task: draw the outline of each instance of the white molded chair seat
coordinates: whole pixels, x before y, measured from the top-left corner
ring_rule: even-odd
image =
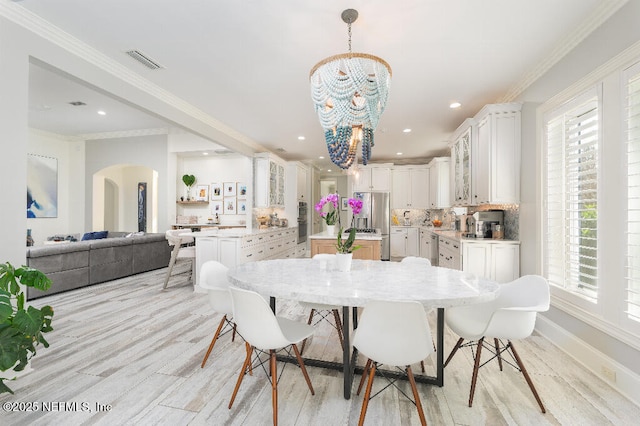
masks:
[[[207,291],[210,304],[214,312],[223,314],[215,333],[201,364],[201,368],[204,368],[208,358],[213,349],[218,338],[231,330],[233,331],[232,337],[232,341],[235,341],[236,326],[231,320],[233,313],[231,297],[229,290],[229,283],[227,278],[228,268],[224,265],[216,261],[211,260],[206,262],[201,266],[198,285]]]
[[[192,262],[192,267],[190,271],[190,279],[194,278],[195,260],[196,255],[195,246],[188,244],[193,244],[195,240],[194,237],[184,236],[180,236],[179,234],[191,233],[192,231],[188,229],[177,229],[175,230],[167,230],[165,236],[169,245],[173,247],[169,264],[163,287],[163,289],[166,289],[174,266],[177,261],[187,259]]]
[[[300,301],[299,304],[306,309],[310,309],[310,313],[307,324],[312,325],[313,319],[315,315],[319,315],[320,319],[313,325],[317,325],[320,321],[325,320],[331,324],[337,331],[341,347],[343,347],[343,332],[342,323],[340,315],[340,310],[343,306]],[[335,254],[317,254],[312,257],[314,262],[318,262],[326,269],[330,270],[335,268]],[[307,342],[306,339],[302,343],[300,351],[303,353]],[[334,321],[333,323],[327,318],[333,314]]]
[[[469,400],[469,407],[472,405],[480,362],[481,350],[485,347],[494,354],[492,359],[497,358],[501,372],[503,361],[513,365],[504,358],[503,353],[509,354],[515,362],[514,366],[521,371],[543,413],[545,408],[524,366],[513,345],[512,340],[523,339],[531,335],[534,330],[537,312],[548,311],[550,300],[549,286],[545,278],[535,275],[528,275],[501,286],[498,297],[492,301],[473,305],[448,308],[445,313],[445,323],[460,337],[444,364],[445,368],[458,349],[463,346],[477,346]],[[486,338],[493,339],[493,347],[485,343]],[[467,344],[463,345],[464,340],[470,340]],[[507,340],[506,345],[500,340]]]
[[[364,309],[353,339],[353,345],[364,355],[368,358],[357,393],[361,391],[365,379],[368,373],[368,381],[360,416],[359,425],[363,425],[371,393],[371,390],[377,366],[382,364],[399,367],[404,367],[412,389],[415,404],[422,424],[426,423],[415,381],[410,365],[421,361],[433,352],[432,338],[424,308],[419,302],[370,301]]]
[[[258,293],[230,286],[229,289],[231,294],[234,318],[240,335],[245,339],[247,352],[245,360],[228,407],[231,408],[245,374],[250,367],[253,351],[257,350],[269,353],[270,373],[272,389],[273,425],[277,424],[277,383],[278,379],[276,363],[276,351],[283,348],[292,347],[305,379],[312,395],[315,394],[304,364],[297,347],[297,343],[311,336],[315,331],[313,327],[306,324],[275,316],[268,304]]]
[[[431,262],[429,259],[421,257],[411,256],[409,256],[402,259],[400,263],[412,265],[411,264],[419,265],[432,266]]]

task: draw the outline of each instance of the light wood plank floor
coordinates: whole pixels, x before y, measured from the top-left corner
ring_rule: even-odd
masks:
[[[220,339],[204,369],[199,368],[202,358],[220,318],[210,311],[206,295],[193,293],[191,285],[181,276],[173,277],[168,290],[161,291],[165,270],[163,269],[116,281],[37,300],[34,305],[50,304],[55,308],[54,331],[47,336],[52,347],[39,351],[32,364],[35,371],[8,384],[16,393],[0,395],[0,402],[39,402],[39,410],[30,412],[3,412],[0,416],[1,425],[68,425],[87,424],[110,425],[258,425],[271,423],[271,393],[267,378],[260,369],[245,378],[233,408],[226,408],[245,354],[242,339],[231,342],[229,334]],[[535,335],[519,344],[518,349],[547,408],[547,414],[541,414],[522,376],[508,366],[501,374],[493,362],[481,370],[473,408],[467,406],[472,366],[470,352],[459,352],[445,371],[445,386],[441,388],[418,384],[428,423],[435,425],[608,425],[634,425],[640,417],[640,409],[544,339]],[[298,368],[290,364],[285,368],[279,384],[279,417],[281,425],[356,425],[363,397],[354,395],[360,376],[355,381],[353,398],[343,399],[341,372],[309,367],[309,373],[317,395],[311,395]],[[415,407],[394,388],[389,388],[370,402],[366,423],[380,425],[419,425]],[[322,323],[304,355],[340,361],[341,352],[336,333],[330,326]],[[308,314],[295,303],[280,302],[278,314],[305,321]],[[447,331],[445,343],[446,355],[457,338]],[[98,411],[96,404],[112,406],[110,411]],[[427,368],[433,371],[433,359],[427,359]],[[405,392],[411,393],[405,381],[400,384]],[[49,403],[49,411],[43,411],[43,403]],[[380,378],[375,381],[381,387],[384,381]]]

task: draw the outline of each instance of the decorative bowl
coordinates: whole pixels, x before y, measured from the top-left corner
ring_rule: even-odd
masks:
[[[433,220],[432,223],[435,227],[439,227],[441,226],[443,222],[439,220]]]

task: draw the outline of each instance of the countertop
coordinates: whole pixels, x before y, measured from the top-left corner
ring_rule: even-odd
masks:
[[[378,232],[376,233],[356,233],[356,240],[365,240],[382,241],[382,235]],[[313,240],[314,239],[337,239],[337,234],[329,234],[325,231],[315,234],[309,236],[309,239]],[[348,232],[343,232],[342,238],[344,239],[348,238]]]
[[[463,236],[465,233],[441,227],[413,225],[411,226],[394,226],[391,228],[418,228],[418,229],[434,233],[435,234],[452,240],[464,242],[501,243],[511,243],[518,244],[521,242],[517,240],[503,239],[479,238],[471,238]]]
[[[185,233],[186,236],[190,236],[195,238],[204,237],[217,237],[236,238],[240,238],[245,236],[267,234],[275,232],[293,229],[298,229],[297,226],[291,226],[287,227],[272,227],[261,229],[253,229],[249,230],[245,228],[212,229],[189,233]]]

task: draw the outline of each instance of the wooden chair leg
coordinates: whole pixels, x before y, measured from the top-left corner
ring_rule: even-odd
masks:
[[[251,356],[254,348],[247,343],[245,343],[246,349],[246,357],[241,370],[230,401],[228,408],[231,409],[240,386],[247,369],[251,362]]]
[[[215,333],[207,351],[201,364],[201,368],[205,368],[204,367],[213,348],[216,342],[225,323],[226,319],[226,315],[224,315],[220,322],[218,327]]]
[[[273,420],[273,424],[274,426],[278,424],[278,406],[277,383],[277,373],[276,354],[275,350],[270,350],[270,370],[272,386],[272,398]]]
[[[423,359],[420,363],[421,367],[422,374],[423,373],[425,373],[425,367]]]
[[[508,347],[511,351],[514,357],[532,392],[538,404],[541,409],[542,413],[546,413],[545,408],[538,394],[530,377],[514,347],[510,340],[508,343]]]
[[[367,359],[367,361],[358,387],[356,395],[359,395],[361,391],[363,385],[367,376],[372,362],[371,359]]]
[[[308,325],[311,325],[313,317],[315,313],[315,309],[311,309],[311,311],[308,320]],[[305,338],[302,343],[300,350],[301,355],[302,354],[304,350],[306,345],[307,339]]]
[[[406,367],[407,374],[412,390],[416,407],[418,411],[419,416],[422,426],[426,426],[427,423],[425,417],[418,392],[415,380],[410,366]]]
[[[292,344],[293,349],[302,372],[310,390],[312,395],[315,395],[314,390],[307,372],[306,368],[296,344]]]
[[[179,248],[178,246],[174,246],[174,248],[172,251],[171,256],[166,275],[163,287],[165,290],[168,284],[168,283],[171,276],[172,270],[176,262],[176,260]]]
[[[236,331],[236,325],[234,321],[233,325],[232,340],[233,343],[235,341]]]
[[[469,407],[472,407],[472,404],[476,385],[478,373],[480,362],[482,346],[483,346],[484,336],[478,341],[477,348],[475,359],[470,393],[469,400]]]
[[[363,404],[361,410],[358,426],[362,426],[363,425],[370,398],[372,386],[375,377],[376,367],[375,363],[372,363],[369,373],[369,377],[367,386],[363,400]]]
[[[460,347],[462,344],[464,340],[463,338],[459,338],[459,339],[454,347],[451,352],[443,366],[443,368],[446,367],[454,355]]]
[[[344,351],[344,344],[343,335],[344,331],[343,330],[342,323],[338,309],[334,309],[333,311],[335,323],[339,338],[341,346],[341,347]]]
[[[496,338],[494,338],[494,344],[496,352],[496,356],[498,361],[500,371],[503,371],[502,356],[501,358],[499,340]]]

